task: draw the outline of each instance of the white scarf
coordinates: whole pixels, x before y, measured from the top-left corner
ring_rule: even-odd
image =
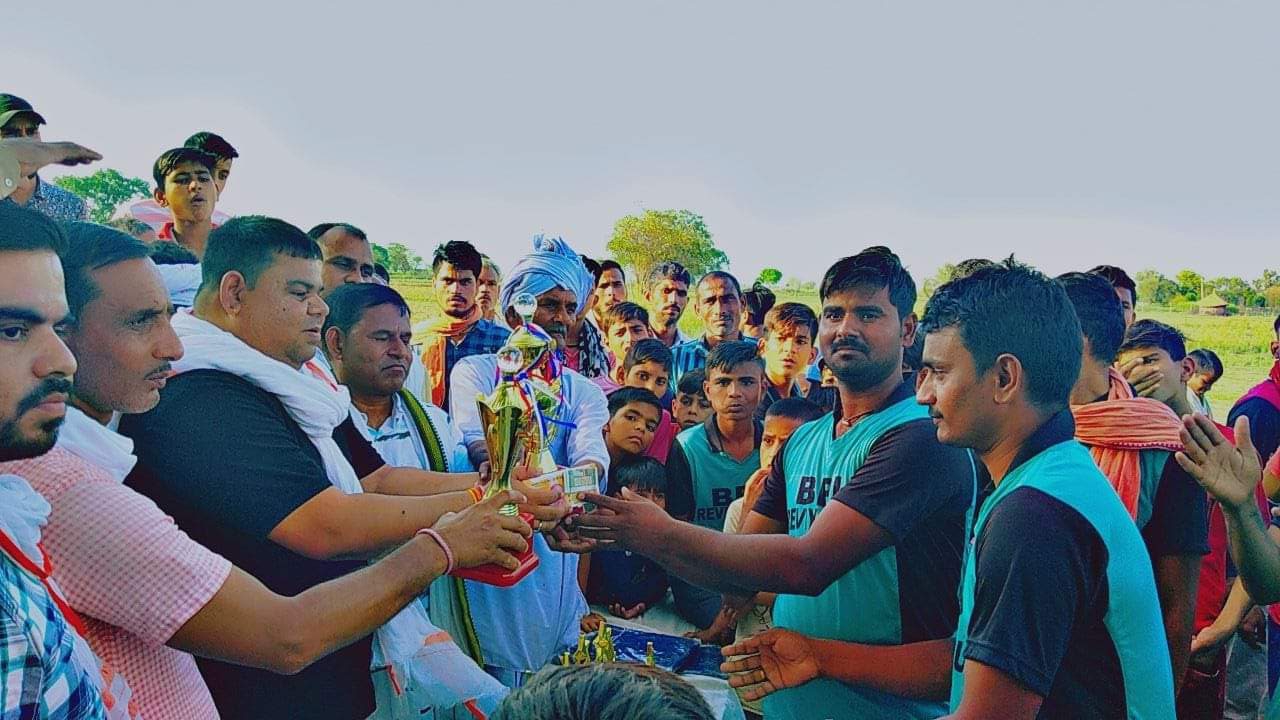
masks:
[[[321,455],[327,476],[331,483],[347,494],[362,493],[362,487],[354,470],[332,437],[334,430],[349,416],[350,398],[345,386],[333,386],[304,370],[299,371],[258,351],[231,334],[185,311],[180,311],[173,316],[172,324],[185,349],[184,357],[173,364],[176,374],[199,369],[212,369],[230,373],[245,379],[279,399],[291,417],[308,436]],[[402,678],[413,677],[415,657],[423,647],[424,639],[439,631],[429,620],[422,604],[416,601],[409,604],[375,632],[372,668],[378,669],[391,665]]]
[[[105,470],[118,482],[123,482],[138,460],[133,453],[133,441],[103,425],[69,404],[66,414],[66,418],[59,431],[56,447],[69,451],[88,463]]]
[[[173,305],[179,307],[189,307],[193,305],[196,294],[201,283],[202,272],[200,264],[178,264],[176,265],[158,265],[157,267]]]
[[[40,494],[35,491],[25,479],[16,475],[6,474],[0,476],[0,530],[6,533],[23,553],[38,566],[44,555],[38,545],[41,538],[41,530],[46,524],[51,508],[49,504]]]

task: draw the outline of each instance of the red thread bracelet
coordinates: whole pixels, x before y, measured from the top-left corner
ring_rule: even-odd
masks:
[[[431,538],[440,548],[444,554],[446,559],[446,567],[443,574],[448,575],[455,567],[455,558],[450,548],[443,538],[438,532],[431,528],[422,528],[415,534],[420,535],[425,535]]]
[[[473,500],[473,504],[478,504],[483,499],[483,490],[478,486],[472,486],[468,491]]]

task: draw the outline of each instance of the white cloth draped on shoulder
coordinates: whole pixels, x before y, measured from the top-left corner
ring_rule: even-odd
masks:
[[[334,430],[349,416],[350,397],[346,388],[269,357],[224,330],[183,310],[173,317],[173,326],[184,346],[185,356],[173,365],[177,374],[206,368],[235,374],[277,397],[320,454],[329,482],[346,494],[363,493],[360,480],[333,437]],[[431,640],[443,631],[431,624],[423,606],[415,600],[374,633],[372,669],[375,674],[391,674],[395,697],[381,698],[374,718],[418,718],[435,711],[434,717],[474,717],[464,705],[491,712],[507,691],[453,646],[452,653]],[[449,675],[443,683],[441,673]]]

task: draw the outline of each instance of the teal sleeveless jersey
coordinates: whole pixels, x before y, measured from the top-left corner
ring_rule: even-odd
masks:
[[[710,445],[705,424],[699,424],[680,433],[677,437],[689,465],[694,503],[692,523],[717,531],[722,530],[727,510],[732,502],[743,495],[746,480],[760,467],[759,448],[754,449],[741,463],[726,453],[714,450]]]
[[[1083,445],[1073,439],[1048,448],[1010,472],[984,504],[975,525],[975,538],[982,535],[993,508],[1019,487],[1034,488],[1053,497],[1080,513],[1098,534],[1107,549],[1108,604],[1103,621],[1120,661],[1128,717],[1137,720],[1175,718],[1175,709],[1171,667],[1151,564],[1139,531]],[[961,588],[961,613],[956,635],[951,697],[951,710],[957,709],[964,690],[962,663],[974,598],[976,578],[975,545],[969,546]]]
[[[783,457],[788,501],[788,533],[795,538],[805,534],[827,501],[859,470],[874,444],[888,431],[909,422],[929,417],[926,408],[917,403],[913,395],[863,419],[840,437],[832,440],[835,419],[833,413],[798,428],[788,441]],[[885,645],[902,643],[897,553],[892,545],[854,567],[816,597],[779,594],[773,612],[773,625],[819,638]],[[764,698],[765,716],[771,719],[808,720],[830,718],[870,719],[935,718],[946,713],[945,703],[921,702],[821,678],[795,688],[780,691]]]

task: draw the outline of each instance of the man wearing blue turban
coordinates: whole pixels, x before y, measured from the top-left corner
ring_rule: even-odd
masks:
[[[541,561],[537,569],[509,589],[464,580],[465,603],[458,603],[462,633],[477,640],[479,657],[474,658],[491,674],[509,687],[519,687],[528,676],[553,660],[561,649],[576,642],[581,617],[589,611],[577,580],[578,556],[552,551],[541,533],[534,533],[533,546]],[[533,294],[538,301],[533,320],[559,343],[564,343],[569,328],[595,283],[578,256],[562,239],[536,236],[532,252],[513,266],[499,293],[499,307],[512,328],[521,320],[512,308],[514,298],[523,293]],[[562,402],[555,417],[557,430],[550,439],[552,456],[561,467],[597,465],[602,481],[607,475],[609,456],[603,441],[603,427],[608,418],[607,402],[601,389],[576,371],[565,368],[561,376]],[[450,414],[461,432],[473,462],[478,464],[488,459],[475,398],[493,392],[498,376],[496,354],[465,357],[454,366],[450,380]]]

